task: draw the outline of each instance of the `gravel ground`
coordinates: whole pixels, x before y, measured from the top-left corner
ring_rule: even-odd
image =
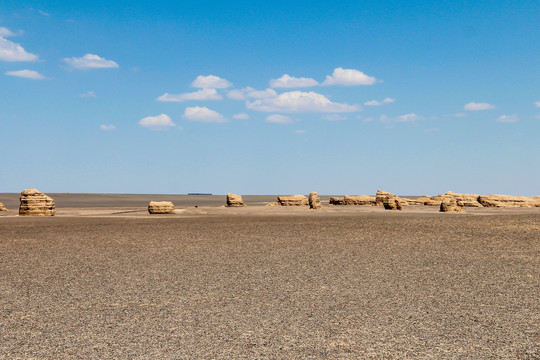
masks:
[[[326,216],[305,215],[157,217],[148,218],[106,217],[0,218],[0,359],[392,359],[396,358],[471,359],[540,359],[540,214],[473,216],[429,214],[381,214],[361,213]]]

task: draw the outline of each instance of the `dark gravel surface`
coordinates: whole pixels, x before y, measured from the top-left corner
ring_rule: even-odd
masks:
[[[143,218],[60,218],[0,218],[0,359],[373,359],[416,358],[451,359],[540,359],[540,215],[455,216],[390,214],[359,214],[336,216],[228,216]]]

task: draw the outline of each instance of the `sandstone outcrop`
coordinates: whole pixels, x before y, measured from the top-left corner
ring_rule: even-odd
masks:
[[[313,209],[318,210],[322,209],[322,205],[320,199],[320,198],[317,192],[311,192],[309,195],[308,201],[309,203],[310,209]]]
[[[401,202],[405,202],[406,204],[401,203],[403,204],[401,205],[424,205],[424,202],[421,200],[417,199],[401,198]]]
[[[426,206],[440,206],[440,205],[442,201],[442,197],[432,197],[425,195],[420,197],[415,201],[421,202],[421,203]]]
[[[228,193],[226,202],[228,207],[242,207],[246,206],[244,202],[243,201],[241,196],[236,194]]]
[[[329,201],[329,204],[332,205],[345,205],[344,198],[345,197],[331,197]]]
[[[281,206],[304,206],[309,204],[308,198],[306,196],[302,195],[292,195],[288,196],[278,196],[277,199],[277,203]]]
[[[395,195],[391,193],[380,190],[378,190],[376,194],[376,205],[378,206],[382,206],[384,202],[385,199],[389,197],[395,197]]]
[[[343,198],[344,205],[376,205],[376,197],[372,196],[364,195],[352,196],[348,195]]]
[[[533,198],[529,198],[522,196],[496,195],[482,195],[478,197],[478,201],[482,206],[487,207],[533,207],[537,206],[537,202]]]
[[[443,195],[439,195],[440,198],[449,197],[453,198],[459,203],[464,206],[469,207],[482,207],[482,203],[481,205],[478,200],[479,195],[477,194],[472,194],[456,193],[449,191]]]
[[[168,201],[151,201],[148,205],[148,212],[151,214],[175,214],[175,211],[173,203]]]
[[[395,196],[389,196],[383,199],[383,205],[386,210],[402,210],[402,206],[399,197]]]
[[[444,197],[441,203],[440,208],[440,212],[452,212],[456,213],[460,212],[464,212],[463,206],[460,201],[457,201],[456,198],[452,197]]]
[[[8,211],[6,207],[5,207],[3,203],[0,202],[0,212],[3,211]]]
[[[27,189],[21,192],[20,200],[19,213],[20,216],[54,216],[56,212],[55,208],[55,204],[53,199],[45,194],[35,189]]]

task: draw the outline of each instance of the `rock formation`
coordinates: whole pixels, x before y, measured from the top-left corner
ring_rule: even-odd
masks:
[[[344,198],[345,197],[331,197],[329,201],[329,204],[332,205],[345,205]]]
[[[320,198],[317,192],[312,192],[309,194],[309,198],[308,200],[310,208],[311,209],[319,210],[322,209],[322,205],[320,199]]]
[[[481,205],[478,201],[479,194],[470,194],[456,193],[449,191],[442,195],[437,196],[440,197],[449,197],[453,198],[464,206],[469,207],[482,207],[482,203]]]
[[[487,207],[533,207],[537,206],[537,201],[533,198],[529,198],[522,196],[496,195],[482,195],[478,197],[478,201],[482,206]]]
[[[422,205],[431,206],[440,206],[442,199],[441,197],[432,197],[425,195],[415,200],[422,203],[424,204]]]
[[[364,195],[354,196],[346,195],[348,196],[344,196],[343,201],[344,205],[376,205],[376,198],[377,197]]]
[[[306,196],[302,195],[292,195],[290,196],[278,196],[277,199],[277,203],[281,206],[301,206],[308,205],[309,203],[308,199]]]
[[[0,202],[0,212],[4,211],[8,211],[7,208],[3,205],[4,204]]]
[[[27,189],[21,192],[20,200],[19,215],[22,216],[54,216],[56,211],[55,208],[54,200],[50,197],[43,193],[35,189]]]
[[[243,201],[241,196],[236,194],[228,193],[226,202],[228,207],[241,207],[246,206]]]
[[[390,197],[395,197],[395,195],[391,193],[380,190],[378,190],[376,194],[376,205],[378,206],[382,206],[384,202],[384,199]]]
[[[395,196],[386,196],[383,201],[383,205],[386,210],[402,210],[402,208],[399,197]]]
[[[173,203],[168,201],[151,201],[148,205],[148,212],[151,214],[175,214],[175,211]]]
[[[453,212],[455,213],[460,212],[464,212],[463,206],[460,201],[457,200],[453,197],[444,197],[441,203],[440,208],[440,212]]]

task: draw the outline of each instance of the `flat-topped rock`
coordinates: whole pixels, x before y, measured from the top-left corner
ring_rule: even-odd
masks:
[[[235,194],[229,193],[228,192],[226,201],[228,207],[242,207],[246,206],[244,202],[243,201],[242,196]]]
[[[322,205],[320,199],[320,198],[317,192],[311,192],[309,195],[308,201],[309,203],[310,209],[318,210],[322,209]]]
[[[459,203],[464,206],[469,207],[482,207],[482,205],[478,200],[479,195],[477,194],[453,193],[455,192],[449,191],[442,195],[437,196],[442,198],[446,197],[450,197],[453,198]]]
[[[374,196],[362,195],[350,196],[352,195],[346,195],[348,196],[344,196],[343,201],[344,205],[376,205],[376,197]]]
[[[538,203],[535,199],[522,196],[496,195],[482,195],[478,197],[478,201],[482,206],[487,207],[536,207]]]
[[[344,198],[345,197],[330,197],[329,204],[332,205],[345,205]]]
[[[456,200],[456,198],[452,197],[444,197],[441,203],[440,208],[440,212],[448,212],[457,213],[464,212],[464,210],[463,206],[460,201]]]
[[[36,189],[31,188],[25,190],[21,192],[20,198],[19,215],[22,216],[54,216],[56,212],[55,207],[54,200],[50,197]]]
[[[395,197],[395,195],[391,193],[380,190],[378,190],[376,194],[376,205],[379,206],[383,206],[384,200],[389,197]]]
[[[304,195],[291,195],[287,196],[278,196],[276,201],[278,205],[283,206],[305,206],[309,204],[309,202],[308,198]]]
[[[173,203],[168,201],[151,201],[148,205],[148,212],[151,214],[175,214],[175,211]]]

